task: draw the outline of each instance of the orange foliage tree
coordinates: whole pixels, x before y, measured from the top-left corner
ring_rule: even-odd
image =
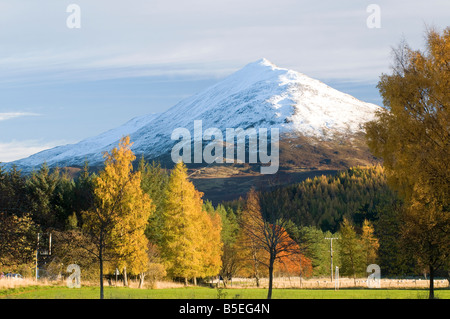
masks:
[[[288,249],[284,249],[281,246],[278,250],[280,251],[277,259],[274,266],[274,272],[282,275],[291,276],[310,277],[312,274],[312,261],[301,253],[301,247],[291,239],[289,240],[293,241],[289,243]],[[284,229],[285,234],[286,238],[290,237]]]
[[[281,210],[275,209],[263,215],[261,211],[260,200],[260,194],[251,188],[247,196],[246,206],[241,217],[241,229],[243,236],[246,240],[242,241],[243,245],[249,247],[248,251],[253,252],[252,256],[258,264],[264,265],[268,268],[269,280],[268,294],[267,299],[271,299],[272,295],[273,279],[274,268],[275,262],[279,261],[282,256],[286,257],[301,253],[298,244],[291,238],[286,230],[290,223],[290,220],[284,216]]]

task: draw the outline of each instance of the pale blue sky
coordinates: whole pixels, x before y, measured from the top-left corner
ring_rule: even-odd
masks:
[[[442,29],[450,24],[450,0],[410,1],[360,1],[237,0],[217,1],[134,0],[130,1],[80,0],[0,0],[0,161],[8,161],[24,157],[42,149],[58,145],[76,142],[120,125],[136,116],[163,111],[180,100],[205,88],[247,64],[264,57],[281,67],[294,69],[368,102],[381,103],[375,86],[381,73],[389,71],[391,49],[404,37],[413,48],[423,48],[425,25]],[[69,29],[66,24],[68,4],[77,3],[81,9],[81,29]],[[381,7],[381,28],[368,29],[366,22],[370,14],[366,10],[371,2]]]

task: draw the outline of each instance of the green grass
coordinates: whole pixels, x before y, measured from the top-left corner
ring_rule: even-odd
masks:
[[[330,289],[273,289],[273,299],[424,299],[428,298],[428,291],[424,289],[344,289],[337,291]],[[209,288],[193,288],[147,289],[138,289],[105,287],[104,293],[105,299],[218,299],[220,290]],[[79,289],[56,286],[31,286],[27,287],[0,290],[0,299],[99,299],[99,288],[95,287],[83,287]],[[228,299],[238,298],[239,299],[265,299],[267,295],[267,289],[222,289],[220,293],[224,297]],[[435,296],[440,299],[450,299],[450,290],[446,289],[439,289],[435,291]]]

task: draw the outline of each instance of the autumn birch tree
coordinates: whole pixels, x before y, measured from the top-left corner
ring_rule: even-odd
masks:
[[[144,272],[143,267],[148,264],[146,251],[147,245],[147,240],[144,234],[145,227],[152,209],[151,198],[141,190],[141,177],[139,172],[133,172],[132,162],[136,158],[130,149],[131,145],[129,137],[125,137],[120,140],[119,146],[113,149],[110,154],[105,152],[105,167],[94,180],[94,185],[95,204],[93,209],[83,212],[84,231],[90,235],[96,245],[95,254],[99,261],[100,273],[100,298],[103,298],[103,279],[104,263],[106,253],[111,257],[106,260],[114,260],[123,266],[129,265],[138,272]]]
[[[403,229],[404,238],[410,242],[417,259],[427,265],[430,275],[430,290],[429,299],[434,298],[433,280],[436,269],[449,263],[450,253],[450,225],[449,199],[450,195],[450,127],[449,123],[450,95],[450,26],[441,33],[432,29],[427,32],[426,51],[412,50],[407,44],[403,43],[394,52],[394,62],[391,74],[383,74],[378,85],[385,109],[379,112],[376,119],[366,125],[368,144],[374,155],[382,158],[388,179],[388,183],[402,195],[405,201],[405,223]]]

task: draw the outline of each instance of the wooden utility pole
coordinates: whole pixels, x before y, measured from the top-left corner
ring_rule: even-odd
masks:
[[[39,245],[40,233],[38,233],[37,236],[37,241],[36,252],[36,256],[35,273],[35,279],[37,283],[38,277],[38,263],[39,249]]]
[[[40,244],[41,238],[45,241],[45,239],[44,235],[48,233],[37,233],[37,238],[36,255],[35,274],[35,278],[36,282],[37,282],[39,275],[39,264],[38,266],[39,260],[39,255],[48,256],[52,255],[51,254],[52,239],[52,235],[50,232],[48,235],[48,250],[43,249],[41,252],[40,248]]]
[[[331,282],[333,282],[333,247],[332,249],[333,245],[332,244],[333,240],[336,240],[340,238],[336,238],[332,237],[334,238],[325,238],[326,240],[330,240],[330,253],[331,263],[330,267],[331,271]]]

